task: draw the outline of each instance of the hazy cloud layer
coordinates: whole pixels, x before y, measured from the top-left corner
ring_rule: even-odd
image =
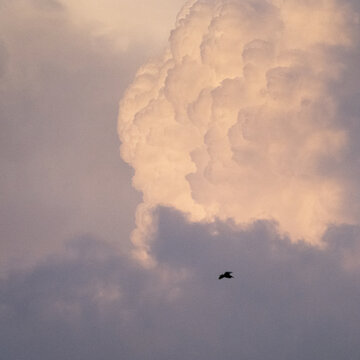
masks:
[[[116,48],[124,51],[130,48],[134,42],[141,43],[143,47],[148,48],[152,54],[157,54],[159,50],[159,46],[164,46],[169,35],[169,31],[173,26],[176,14],[185,0],[135,0],[129,1],[107,0],[98,1],[96,0],[61,0],[69,11],[71,19],[74,23],[80,26],[86,26],[92,36],[104,36],[111,39],[112,45]]]
[[[133,234],[133,241],[139,247],[138,255],[146,260],[149,249],[145,239],[152,229],[151,210],[158,205],[170,206],[188,214],[192,221],[232,219],[239,224],[249,223],[257,219],[270,219],[278,222],[281,231],[295,240],[303,239],[312,243],[319,243],[329,224],[355,223],[359,216],[346,205],[349,195],[349,181],[339,169],[348,158],[348,151],[353,140],[349,132],[347,113],[339,111],[343,100],[334,89],[345,81],[347,65],[352,61],[350,56],[342,56],[358,48],[358,14],[350,2],[328,1],[313,3],[298,1],[249,1],[201,0],[189,1],[179,16],[175,30],[171,34],[168,50],[158,59],[143,65],[121,103],[119,119],[119,133],[122,144],[121,155],[135,169],[134,186],[144,194],[144,202],[137,210],[137,228]],[[343,96],[354,93],[354,86],[347,88]]]
[[[135,70],[152,53],[159,51],[170,31],[170,23],[174,22],[179,5],[177,1],[126,1],[0,0],[0,160],[1,164],[0,185],[0,226],[1,232],[0,255],[0,273],[7,268],[13,268],[35,260],[43,255],[61,248],[63,242],[78,235],[90,233],[106,241],[115,242],[126,248],[129,243],[129,234],[134,225],[134,212],[141,196],[131,188],[130,179],[133,171],[118,158],[119,141],[116,132],[118,102],[134,75]],[[141,31],[138,24],[148,19]],[[151,21],[156,19],[156,27]]]
[[[267,359],[271,360],[354,359],[360,357],[360,318],[358,307],[360,297],[359,266],[349,266],[348,257],[359,257],[359,249],[355,240],[360,229],[350,227],[334,228],[326,234],[327,249],[321,251],[303,243],[295,244],[279,237],[271,223],[256,221],[248,231],[239,231],[229,223],[218,222],[210,225],[190,224],[178,213],[161,208],[157,213],[159,234],[153,239],[152,254],[161,265],[152,271],[146,270],[115,251],[112,247],[92,239],[84,238],[70,243],[66,256],[49,259],[29,272],[14,274],[0,284],[0,346],[3,359],[35,360],[40,358],[92,360],[99,359],[190,359],[209,360],[242,358],[257,360]],[[234,270],[235,279],[218,281],[217,275],[225,270]]]
[[[0,158],[1,165],[0,184],[0,227],[1,231],[0,272],[6,268],[19,266],[60,248],[63,242],[81,234],[91,233],[106,241],[116,242],[127,247],[129,234],[133,226],[133,214],[140,197],[130,186],[131,169],[120,160],[118,154],[119,141],[116,132],[118,101],[140,63],[144,61],[149,50],[134,43],[130,44],[126,52],[119,51],[109,38],[92,36],[89,26],[74,24],[65,5],[58,1],[38,1],[9,0],[0,2]]]

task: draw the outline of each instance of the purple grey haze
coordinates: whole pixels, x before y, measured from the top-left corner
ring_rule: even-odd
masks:
[[[360,5],[354,1],[325,0],[317,3],[294,0],[189,0],[185,5],[179,0],[95,1],[55,0],[0,0],[0,232],[0,360],[96,360],[100,359],[151,360],[213,360],[224,359],[269,360],[360,359],[360,231],[359,224],[360,206],[359,121]],[[233,270],[234,279],[218,280],[218,274]]]

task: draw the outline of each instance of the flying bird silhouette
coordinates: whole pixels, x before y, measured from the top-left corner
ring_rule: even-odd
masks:
[[[218,279],[227,278],[229,279],[234,277],[231,275],[232,273],[231,271],[227,271],[227,272],[222,273],[224,274],[219,275]]]

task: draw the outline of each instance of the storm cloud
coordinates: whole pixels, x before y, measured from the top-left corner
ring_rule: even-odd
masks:
[[[302,2],[295,0],[283,1],[189,0],[179,13],[165,52],[149,61],[148,56],[158,53],[180,1],[151,0],[126,1],[0,0],[0,161],[0,215],[1,237],[0,268],[0,360],[72,359],[76,360],[121,359],[141,360],[230,359],[272,360],[359,359],[360,313],[359,178],[359,21],[359,5],[353,1]],[[121,154],[130,167],[119,158],[116,118],[120,99],[119,133],[122,143]],[[218,281],[218,274],[233,270],[234,279]]]
[[[66,357],[74,359],[169,359],[226,359],[241,358],[278,360],[291,358],[295,360],[357,358],[360,354],[359,338],[360,334],[358,305],[360,297],[359,263],[350,265],[350,256],[358,258],[360,249],[354,240],[358,235],[359,228],[345,227],[329,230],[326,236],[327,250],[319,250],[305,243],[292,243],[289,239],[280,237],[272,223],[261,221],[255,223],[246,231],[237,229],[234,224],[217,222],[210,225],[189,223],[181,214],[170,209],[162,208],[157,211],[158,235],[153,239],[152,254],[160,265],[151,272],[97,239],[85,238],[70,242],[65,255],[47,260],[30,271],[14,274],[0,284],[0,309],[1,331],[0,342],[3,359],[34,359],[50,357],[55,360]],[[217,275],[225,270],[233,270],[235,279],[218,281]]]

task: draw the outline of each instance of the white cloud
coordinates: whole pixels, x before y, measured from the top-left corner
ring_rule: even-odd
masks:
[[[330,90],[330,83],[341,78],[345,64],[332,53],[332,49],[352,47],[352,35],[357,25],[356,18],[349,7],[337,1],[328,0],[317,3],[294,1],[251,1],[199,0],[184,10],[171,34],[168,50],[158,59],[145,64],[140,70],[121,102],[119,120],[119,135],[122,142],[121,155],[135,170],[133,185],[144,194],[144,202],[137,214],[137,228],[132,236],[141,257],[147,259],[146,232],[152,227],[150,211],[158,205],[170,206],[188,214],[192,221],[211,221],[215,218],[232,219],[238,224],[246,224],[256,219],[270,219],[278,221],[281,232],[289,234],[294,241],[301,239],[317,244],[329,224],[355,221],[344,209],[345,187],[336,172],[329,172],[326,163],[334,167],[341,161],[348,142],[348,136],[337,111],[338,102]]]

